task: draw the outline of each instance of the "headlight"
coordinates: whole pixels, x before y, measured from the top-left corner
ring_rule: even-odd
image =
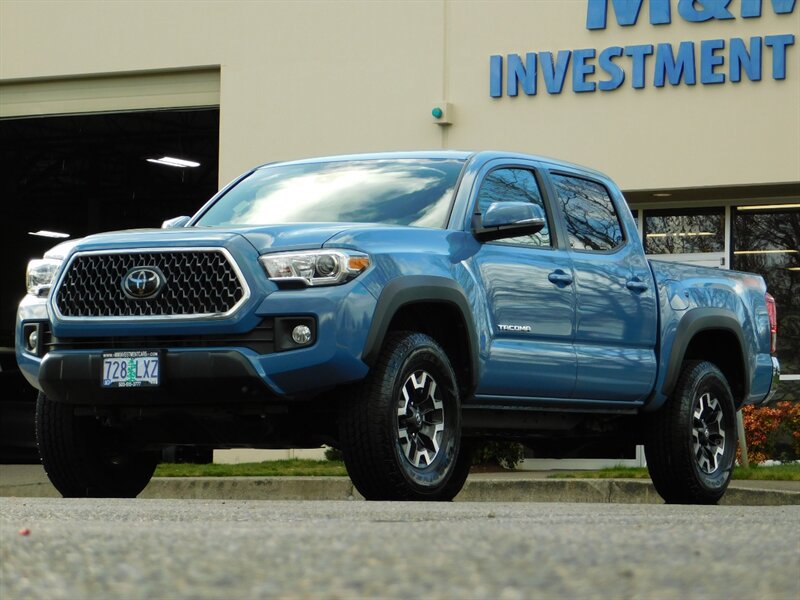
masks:
[[[296,284],[311,286],[337,285],[350,280],[357,276],[370,265],[370,258],[365,254],[353,251],[337,250],[317,250],[317,251],[282,253],[263,255],[259,259],[271,280],[277,283]]]
[[[62,263],[62,260],[48,259],[36,259],[29,261],[26,272],[26,284],[28,293],[37,296],[45,296],[49,291],[56,274]]]

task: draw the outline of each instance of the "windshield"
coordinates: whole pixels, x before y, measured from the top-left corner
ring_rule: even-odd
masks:
[[[344,222],[377,223],[439,228],[445,227],[458,177],[464,163],[463,159],[379,159],[295,164],[261,168],[242,180],[209,208],[194,225],[201,226],[217,226],[259,224],[281,224],[307,222]]]

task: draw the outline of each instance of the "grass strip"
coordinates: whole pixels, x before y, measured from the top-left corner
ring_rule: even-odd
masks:
[[[296,459],[285,460],[267,461],[255,463],[221,464],[203,464],[161,463],[156,469],[154,476],[159,477],[269,477],[292,476],[311,476],[315,477],[334,476],[347,476],[343,462],[339,461]]]
[[[752,466],[746,469],[742,467],[735,467],[733,476],[733,480],[767,480],[800,481],[800,464],[786,464],[773,466]],[[633,479],[649,479],[647,468],[631,467],[613,467],[599,470],[585,471],[567,471],[550,474],[547,478],[592,479],[606,479],[610,478]]]
[[[155,477],[258,477],[311,476],[318,477],[347,475],[343,462],[339,461],[296,459],[289,459],[254,463],[224,464],[187,464],[163,463],[158,466],[155,473]],[[647,468],[625,467],[614,467],[599,470],[554,472],[547,478],[593,479],[649,479]],[[767,467],[754,466],[747,469],[736,467],[734,471],[734,479],[800,481],[800,464],[787,464]]]

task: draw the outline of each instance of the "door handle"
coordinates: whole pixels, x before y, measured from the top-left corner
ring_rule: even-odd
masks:
[[[636,278],[626,282],[626,287],[630,290],[637,293],[642,293],[648,290],[650,286],[646,283]]]
[[[559,286],[565,286],[570,285],[573,281],[573,277],[559,269],[548,274],[548,280],[553,283]]]

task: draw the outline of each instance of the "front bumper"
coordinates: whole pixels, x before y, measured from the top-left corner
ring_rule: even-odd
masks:
[[[224,405],[237,400],[257,401],[288,400],[307,398],[339,385],[359,380],[366,376],[368,367],[361,359],[369,322],[376,305],[375,299],[360,282],[354,281],[338,287],[281,291],[259,296],[245,318],[253,329],[242,331],[234,322],[226,332],[223,321],[152,325],[145,322],[133,330],[128,324],[92,321],[80,332],[71,324],[67,329],[56,322],[51,325],[42,299],[30,299],[19,308],[17,324],[17,362],[29,382],[54,400],[82,404],[122,403],[129,405],[208,403]],[[163,383],[157,388],[101,389],[102,352],[120,349],[162,351]],[[316,341],[308,347],[286,348],[276,342],[271,350],[263,348],[258,331],[267,323],[275,323],[276,332],[281,329],[280,324],[310,317],[315,324]],[[36,323],[53,332],[54,342],[37,352],[25,348],[25,327]]]
[[[145,388],[100,388],[100,378],[102,371],[102,352],[92,351],[87,352],[53,351],[46,354],[41,363],[38,375],[39,384],[46,395],[53,400],[76,404],[128,406],[177,405],[185,404],[200,405],[274,399],[275,395],[257,374],[245,356],[236,350],[217,349],[198,352],[165,352],[162,357],[161,376],[161,386]]]

